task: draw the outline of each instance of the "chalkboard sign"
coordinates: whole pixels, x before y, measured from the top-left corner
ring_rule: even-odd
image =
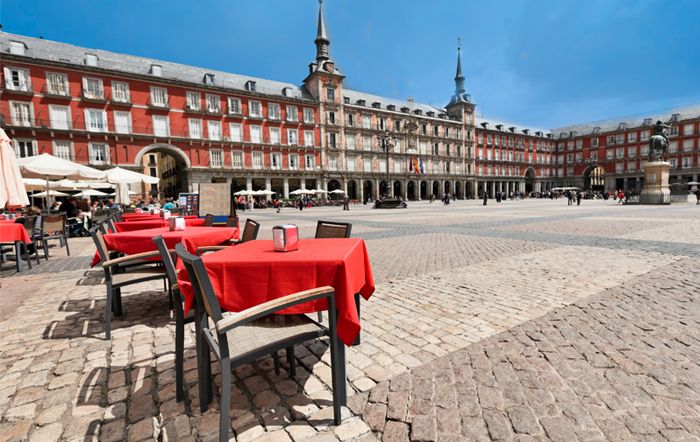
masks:
[[[227,183],[199,183],[199,216],[203,216],[207,214],[211,214],[217,216],[229,216],[231,209],[231,204],[230,185]]]

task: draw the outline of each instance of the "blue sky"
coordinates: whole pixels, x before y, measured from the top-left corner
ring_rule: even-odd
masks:
[[[324,9],[331,40],[331,54],[346,77],[346,87],[401,99],[412,96],[418,101],[444,106],[453,93],[457,35],[461,36],[467,89],[481,114],[543,129],[614,117],[662,112],[671,108],[700,103],[700,25],[700,1],[612,0],[563,1],[325,0]],[[38,36],[83,46],[145,56],[301,84],[313,57],[317,0],[277,0],[198,2],[175,0],[61,0],[0,0],[0,21],[7,32]]]

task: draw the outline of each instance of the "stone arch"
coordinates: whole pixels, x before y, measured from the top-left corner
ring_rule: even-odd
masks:
[[[166,143],[153,143],[142,148],[137,154],[135,158],[134,165],[139,166],[141,165],[142,159],[145,154],[153,151],[166,153],[184,162],[185,165],[188,169],[192,167],[191,161],[184,151],[177,147]]]
[[[606,173],[604,168],[601,166],[596,164],[588,167],[584,172],[584,189],[587,190],[599,191],[603,191],[605,187],[605,177]]]
[[[326,190],[329,192],[339,189],[342,190],[342,187],[340,182],[336,179],[332,179],[328,181]]]
[[[433,194],[436,198],[440,197],[440,191],[439,193],[440,187],[439,182],[437,181],[433,181],[432,190],[432,196]]]
[[[443,195],[447,194],[451,196],[452,192],[451,185],[450,181],[445,180],[443,186],[444,190]]]
[[[529,166],[526,170],[524,175],[525,179],[525,192],[528,194],[536,189],[535,188],[536,172],[534,168],[530,167]]]
[[[429,198],[428,191],[428,185],[427,181],[423,180],[421,181],[420,182],[420,196],[419,198],[424,200]]]
[[[393,183],[393,194],[392,194],[394,198],[398,198],[402,196],[402,182],[396,179]]]
[[[411,180],[412,181],[408,181],[406,191],[407,199],[411,201],[414,201],[420,199],[418,198],[416,182]]]
[[[144,156],[151,153],[158,153],[163,154],[172,160],[167,161],[162,158],[158,160],[158,168],[164,167],[160,163],[161,160],[165,162],[166,171],[161,175],[158,185],[152,185],[151,193],[155,195],[155,188],[157,187],[159,198],[171,197],[176,198],[180,192],[187,192],[191,190],[188,183],[192,180],[191,171],[191,160],[183,150],[175,146],[165,143],[153,143],[142,148],[136,155],[134,159],[134,166],[139,168],[141,173]],[[174,162],[169,164],[170,161]]]
[[[348,180],[347,185],[347,195],[349,199],[355,200],[359,199],[358,197],[357,188],[357,184],[355,180]]]
[[[460,199],[464,199],[463,187],[462,182],[458,181],[457,181],[455,185],[455,194],[456,198]]]

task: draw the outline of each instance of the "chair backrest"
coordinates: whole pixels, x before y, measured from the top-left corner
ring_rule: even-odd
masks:
[[[259,231],[260,223],[250,219],[247,219],[245,225],[240,241],[241,243],[249,241],[256,239]]]
[[[228,217],[226,223],[226,227],[238,227],[239,223],[238,218],[235,216],[231,217]]]
[[[317,230],[316,228],[315,238],[349,238],[351,234],[352,225],[351,223],[347,223],[324,221],[319,220],[317,223]]]
[[[116,228],[114,222],[114,218],[112,217],[110,217],[105,220],[105,221],[108,231],[108,233],[116,233]]]
[[[104,241],[103,234],[98,225],[90,229],[89,233],[92,238],[94,242],[99,256],[102,262],[105,262],[109,260],[109,256],[108,249]]]
[[[110,215],[110,210],[106,209],[108,210],[96,210],[93,215],[92,218],[93,223],[100,223],[107,219]]]
[[[60,214],[56,215],[44,215],[42,218],[42,233],[52,235],[58,233],[61,235],[66,235],[66,218],[65,214]]]
[[[161,234],[153,238],[153,242],[155,243],[160,254],[164,265],[169,282],[171,286],[177,283],[177,275],[175,265],[173,261],[172,256],[167,247],[167,246]]]
[[[25,215],[23,224],[26,231],[30,238],[34,238],[33,237],[35,233],[35,228],[37,224],[37,216],[26,216]]]
[[[203,307],[209,317],[216,323],[222,319],[222,315],[220,307],[201,257],[190,254],[186,249],[182,243],[178,243],[175,248],[176,253],[179,259],[181,259],[190,279],[192,285],[192,289],[198,306]]]
[[[207,214],[205,215],[204,226],[211,227],[213,224],[214,220],[214,216],[211,214]]]

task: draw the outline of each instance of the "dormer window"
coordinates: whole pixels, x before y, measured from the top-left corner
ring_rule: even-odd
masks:
[[[407,107],[402,107],[401,110],[401,112],[408,113],[409,113],[410,109]]]
[[[523,129],[522,131],[525,135],[529,135],[529,129]]]
[[[415,111],[414,109],[414,114],[418,115],[422,115],[423,112],[421,111],[423,110],[417,109]]]
[[[377,102],[373,102],[372,105],[373,108],[377,108],[377,109],[381,108],[381,103]]]
[[[286,87],[282,88],[282,95],[286,97],[287,97],[291,96],[290,89],[289,87]]]
[[[510,127],[508,128],[511,133],[514,133],[516,128],[514,127]]]
[[[160,77],[161,75],[162,77],[162,69],[160,65],[154,64],[155,65],[151,65],[150,71],[151,75]]]
[[[570,133],[570,137],[573,138],[577,136],[577,131],[571,131]]]
[[[256,90],[256,82],[251,80],[250,80],[245,83],[245,90],[253,92],[257,91]]]
[[[618,131],[619,130],[626,130],[627,126],[628,125],[624,122],[623,122],[619,123]]]
[[[344,97],[343,100],[344,100],[344,104],[350,104],[350,98],[348,97]]]
[[[645,118],[643,122],[643,125],[646,126],[650,126],[652,123],[652,118]]]
[[[364,106],[366,105],[366,101],[361,99],[358,99],[356,102],[357,105]]]
[[[430,111],[425,114],[429,117],[434,117],[435,115],[435,113],[431,111]]]
[[[488,129],[488,124],[490,123],[486,122],[482,122],[481,125],[484,129]]]
[[[15,41],[10,41],[10,53],[14,55],[22,55],[22,56],[26,55],[26,46],[23,42]]]
[[[214,85],[214,74],[210,73],[205,73],[203,79],[203,83],[206,85]]]
[[[676,113],[673,113],[670,121],[676,123],[674,122],[678,122],[680,119],[680,114]]]
[[[397,110],[396,109],[395,105],[387,105],[387,110],[393,111]]]
[[[592,134],[593,133],[594,134],[599,134],[600,132],[600,127],[595,127],[594,126]]]
[[[84,62],[86,66],[92,66],[94,67],[98,65],[98,59],[97,55],[86,53],[85,56]]]

